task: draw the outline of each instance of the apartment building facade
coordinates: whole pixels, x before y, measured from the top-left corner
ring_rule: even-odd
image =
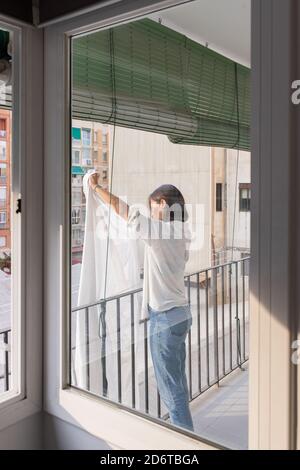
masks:
[[[11,216],[10,212],[11,208],[10,194],[11,180],[11,111],[2,109],[0,111],[0,252],[2,260],[10,258],[11,240]],[[5,269],[10,269],[7,265]]]
[[[212,148],[211,153],[211,265],[217,265],[230,260],[244,258],[250,256],[250,239],[251,227],[250,223],[251,197],[251,156],[249,152],[226,149]]]
[[[100,175],[100,184],[107,189],[108,185],[109,151],[109,130],[108,126],[93,122],[77,120],[73,120],[72,127],[72,263],[76,264],[81,262],[84,237],[85,211],[85,198],[83,190],[83,178],[87,171],[94,168]]]

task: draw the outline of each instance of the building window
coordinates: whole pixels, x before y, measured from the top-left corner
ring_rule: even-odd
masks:
[[[81,194],[81,192],[79,191],[73,191],[72,197],[72,201],[73,205],[80,205],[82,201]]]
[[[0,212],[0,228],[4,228],[6,224],[6,212]]]
[[[81,212],[81,221],[83,225],[85,223],[86,213],[86,208],[84,207],[82,207]]]
[[[6,142],[4,141],[0,141],[0,159],[2,160],[6,160]]]
[[[86,149],[86,148],[82,150],[82,164],[85,166],[90,166],[92,165],[91,150],[92,149]]]
[[[98,131],[96,130],[95,129],[93,133],[94,139],[94,144],[96,145],[97,144],[98,136]]]
[[[82,233],[81,229],[74,229],[72,233],[72,245],[75,246],[82,246],[83,244],[83,231]]]
[[[108,134],[107,132],[103,132],[102,135],[102,144],[103,146],[107,146],[108,142]]]
[[[239,208],[240,212],[248,212],[250,211],[251,193],[251,185],[247,183],[245,184],[240,184],[239,187]]]
[[[72,184],[74,187],[78,187],[81,186],[82,188],[82,175],[74,174],[72,174]]]
[[[2,119],[1,117],[0,122],[0,138],[3,137],[1,138],[6,138],[6,119]]]
[[[102,177],[103,175],[103,180],[107,180],[107,170],[103,170]]]
[[[91,144],[91,130],[89,129],[82,129],[82,142],[83,146],[90,146]]]
[[[6,188],[4,187],[0,187],[0,208],[4,208],[6,205]]]
[[[102,156],[102,158],[103,162],[107,162],[107,151],[103,151]]]
[[[5,185],[6,183],[7,169],[7,165],[4,163],[0,163],[0,184],[1,184]]]
[[[73,209],[72,212],[72,224],[76,224],[75,225],[79,224],[80,220],[80,209]]]
[[[81,141],[81,130],[80,128],[72,127],[72,140],[75,141]]]
[[[2,237],[1,235],[0,240],[0,247],[2,247],[2,248],[6,246],[6,237]]]
[[[80,151],[78,150],[73,150],[72,153],[72,163],[75,164],[79,164],[80,162]]]
[[[222,183],[217,183],[216,186],[216,211],[218,212],[222,212]]]

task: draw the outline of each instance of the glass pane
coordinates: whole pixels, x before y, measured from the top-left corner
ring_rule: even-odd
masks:
[[[247,446],[247,404],[241,399],[242,429],[238,430],[224,395],[205,408],[206,391],[230,375],[233,384],[229,394],[240,393],[231,373],[248,361],[248,333],[249,257],[243,255],[250,253],[250,219],[248,213],[239,215],[240,183],[250,183],[250,153],[242,149],[248,137],[240,144],[241,150],[226,149],[220,143],[220,126],[231,115],[223,80],[215,98],[209,95],[210,111],[217,106],[216,122],[203,128],[211,145],[204,145],[194,126],[197,112],[206,112],[200,95],[207,92],[206,87],[201,88],[202,49],[193,43],[193,73],[187,74],[189,56],[185,36],[196,39],[187,24],[170,29],[153,16],[146,21],[137,21],[128,33],[131,23],[72,39],[72,129],[76,128],[82,137],[82,143],[73,141],[73,152],[79,148],[81,173],[70,164],[72,190],[70,221],[72,225],[71,260],[71,385],[141,412],[151,417],[232,447]],[[201,2],[168,10],[171,25],[179,24],[187,13],[191,17],[201,12]],[[168,47],[160,48],[157,38],[162,34]],[[223,433],[213,424],[214,420],[227,429]],[[204,73],[209,75],[219,68],[209,66]],[[182,75],[177,73],[181,57]],[[235,124],[230,122],[231,132],[236,132]],[[247,373],[241,383],[246,387]],[[235,88],[235,82],[231,82],[231,93]]]
[[[12,114],[11,110],[12,100],[11,72],[12,66],[12,33],[0,29],[0,142],[0,395],[12,388],[11,369],[11,346],[12,306],[12,227],[11,208],[12,154],[11,150],[12,136]]]

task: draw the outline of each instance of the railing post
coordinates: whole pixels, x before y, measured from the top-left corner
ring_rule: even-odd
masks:
[[[9,362],[8,339],[8,332],[5,332],[4,335],[4,344],[6,344],[5,357],[5,390],[8,391],[9,389]]]
[[[207,377],[207,385],[209,388],[210,384],[210,366],[209,355],[210,357],[209,350],[209,306],[208,285],[209,281],[208,276],[208,270],[206,270],[205,273],[205,283],[206,311],[206,361],[207,371],[206,369]]]
[[[222,354],[223,372],[224,377],[226,372],[225,353],[225,292],[224,273],[224,266],[222,266],[221,269],[222,292]]]
[[[161,402],[160,395],[158,389],[157,390],[157,417],[160,418],[161,418]]]
[[[212,268],[212,280],[213,278],[212,287],[213,302],[214,322],[214,346],[215,346],[214,350],[215,372],[218,385],[219,385],[219,357],[218,336],[218,305],[217,284],[217,268]]]
[[[197,274],[197,279],[196,277],[197,287],[197,333],[198,353],[198,390],[201,394],[202,386],[201,372],[202,374],[201,366],[201,331],[200,302],[200,276],[198,272]]]
[[[189,383],[189,392],[190,400],[192,400],[192,357],[191,338],[191,329],[189,329],[188,336],[188,363]],[[189,275],[188,277],[188,302],[190,308],[191,306],[191,279]]]
[[[144,356],[145,376],[145,413],[149,414],[149,393],[148,374],[148,342],[147,327],[148,329],[147,321],[145,321],[144,324]]]
[[[236,277],[235,275],[236,281],[236,318],[235,316],[236,322],[236,332],[237,352],[237,365],[241,368],[242,361],[241,360],[241,353],[240,334],[240,326],[239,311],[239,307],[238,303],[239,299],[238,292],[238,262],[235,263],[236,267]]]
[[[136,405],[135,388],[135,336],[135,320],[134,315],[135,317],[134,306],[134,295],[132,294],[130,295],[131,313],[131,360],[132,382],[132,406],[134,409]]]
[[[242,263],[242,284],[243,294],[242,292],[243,306],[242,312],[243,318],[243,359],[245,362],[246,354],[246,344],[245,317],[245,260],[243,260]]]
[[[99,324],[101,328],[101,332],[99,335],[101,343],[101,355],[102,375],[102,390],[103,396],[107,397],[108,389],[108,385],[106,371],[106,301],[103,301],[101,304],[100,318],[100,322]]]
[[[232,343],[233,345],[232,338],[232,263],[231,265],[230,263],[228,272],[229,276],[229,343],[230,363],[230,369],[232,372],[233,368],[233,348]]]
[[[117,361],[118,381],[118,399],[119,403],[122,403],[122,380],[121,359],[121,333],[120,312],[120,300],[121,299],[117,298],[117,348]]]
[[[90,390],[90,348],[89,343],[90,345],[89,330],[89,309],[87,306],[85,309],[85,348],[86,368],[86,382],[87,390]]]

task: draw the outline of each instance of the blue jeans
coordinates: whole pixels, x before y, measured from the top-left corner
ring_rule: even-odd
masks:
[[[176,307],[164,312],[153,311],[149,305],[150,327],[150,347],[156,380],[161,399],[167,407],[169,414],[171,423],[177,426],[193,431],[193,424],[189,406],[189,395],[185,368],[186,356],[186,347],[185,342],[187,335],[192,323],[192,318],[189,306]]]

